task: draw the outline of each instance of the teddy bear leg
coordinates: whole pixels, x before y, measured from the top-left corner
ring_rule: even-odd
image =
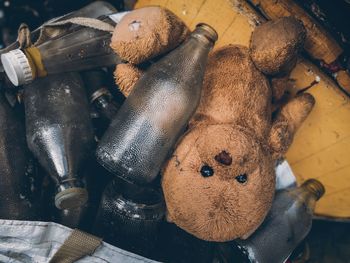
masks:
[[[294,135],[311,111],[315,103],[315,99],[310,93],[304,93],[294,98],[284,106],[282,107],[280,111],[275,118],[270,132],[269,143],[273,158],[276,160],[282,157],[287,151],[293,140]]]
[[[115,81],[121,91],[125,97],[129,97],[128,96],[143,73],[143,70],[142,70],[134,65],[129,63],[125,64],[118,64],[115,69],[114,74]]]

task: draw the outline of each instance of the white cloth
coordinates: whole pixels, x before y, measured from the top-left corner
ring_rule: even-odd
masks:
[[[8,220],[0,220],[0,263],[47,263],[61,246],[73,230],[64,226],[54,223]],[[95,253],[91,256],[87,256],[77,261],[77,263],[135,263],[146,262],[150,263],[156,261],[153,261],[102,242],[101,246],[96,249]]]

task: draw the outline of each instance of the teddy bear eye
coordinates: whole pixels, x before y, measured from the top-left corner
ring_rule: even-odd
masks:
[[[235,178],[238,182],[242,184],[246,182],[247,180],[247,174],[241,174],[235,177]]]
[[[214,171],[213,168],[206,164],[202,166],[200,172],[203,177],[209,177],[213,175],[214,175]]]

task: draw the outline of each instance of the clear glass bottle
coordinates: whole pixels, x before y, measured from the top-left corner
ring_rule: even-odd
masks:
[[[97,18],[103,15],[107,15],[112,14],[117,12],[116,8],[113,7],[110,3],[103,1],[96,1],[87,5],[76,11],[74,11],[62,16],[53,18],[47,22],[57,22],[75,17],[82,17]],[[5,48],[0,50],[0,54],[3,54],[15,49],[19,49],[19,45],[18,41],[16,41]],[[35,42],[38,38],[40,34],[40,32],[43,26],[40,26],[31,32],[31,38],[32,42]],[[1,64],[0,68],[0,72],[1,72],[5,71],[4,70]]]
[[[148,183],[155,179],[169,151],[174,145],[180,135],[184,130],[190,118],[198,106],[201,94],[201,90],[208,54],[217,39],[217,32],[206,24],[199,24],[186,41],[180,46],[152,65],[141,78],[116,115],[98,145],[97,152],[97,159],[101,165],[113,173],[128,181],[141,184]]]
[[[42,220],[41,216],[40,201],[31,199],[34,184],[30,180],[28,169],[32,164],[30,164],[30,157],[25,138],[25,131],[24,127],[11,108],[2,92],[0,94],[0,120],[1,124],[0,131],[0,173],[1,177],[0,184],[0,219],[23,220]]]
[[[73,24],[58,32],[50,36],[46,40],[27,48],[21,49],[15,49],[1,55],[1,61],[5,72],[12,83],[16,86],[30,83],[37,78],[52,74],[65,72],[80,71],[106,66],[114,65],[120,62],[120,59],[110,47],[111,36],[111,32],[109,32],[88,27]],[[86,17],[94,18],[103,12],[97,12],[97,10],[102,10],[109,13],[98,16],[98,19],[114,27],[121,18],[123,13],[115,14],[111,14],[112,9],[103,2],[96,2],[104,8],[99,8],[95,6],[95,13],[90,6],[82,11],[78,11],[74,14],[70,15],[64,19],[75,17],[75,15],[83,15]],[[56,22],[65,20],[61,18],[50,22]]]
[[[226,251],[226,259],[230,257],[230,253],[235,249],[235,244],[245,255],[248,262],[265,263],[280,263],[285,262],[293,251],[309,232],[312,225],[312,217],[316,202],[322,197],[325,192],[324,186],[318,181],[314,179],[309,179],[303,183],[299,188],[282,190],[277,192],[271,209],[263,223],[247,240],[236,240],[235,243],[229,243],[221,244],[221,251]]]
[[[149,187],[142,187],[125,182],[116,178],[107,185],[103,194],[96,220],[94,232],[97,235],[103,237],[105,241],[124,249],[141,255],[147,257],[152,257],[155,248],[158,235],[158,230],[160,223],[163,219],[165,214],[165,205],[163,197],[158,189]]]
[[[89,106],[85,90],[81,79],[79,73],[65,73],[61,74],[53,75],[41,79],[38,79],[24,88],[24,102],[25,110],[27,143],[30,149],[43,167],[55,182],[57,187],[55,199],[56,207],[60,209],[67,209],[84,205],[87,200],[87,192],[80,178],[82,164],[91,155],[94,142],[93,131],[89,111]]]

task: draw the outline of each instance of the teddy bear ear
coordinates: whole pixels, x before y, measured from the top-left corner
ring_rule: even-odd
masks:
[[[138,64],[163,54],[171,50],[180,44],[189,34],[189,30],[182,20],[169,10],[165,8],[156,6],[152,6],[134,10],[124,16],[119,23],[115,27],[111,41],[111,47],[119,56],[123,60],[134,64]]]
[[[134,64],[125,63],[127,64],[122,63],[124,64],[118,64],[115,69],[114,74],[115,81],[121,91],[125,97],[128,97],[130,93],[134,87],[136,83],[144,72],[139,68],[133,65]]]
[[[306,36],[306,30],[301,21],[300,21],[293,17],[284,17],[273,21],[269,21],[259,26],[253,31],[250,43],[250,55],[256,67],[262,72],[268,75],[274,76],[277,75],[287,75],[293,68],[297,61],[297,56],[304,44]]]
[[[311,94],[307,93],[302,94],[297,96],[290,101],[284,106],[281,109],[277,114],[273,122],[269,138],[269,144],[271,151],[273,159],[276,160],[283,157],[284,154],[286,153],[292,142],[295,134],[298,129],[307,117],[311,111],[314,106],[315,102],[314,98]]]

